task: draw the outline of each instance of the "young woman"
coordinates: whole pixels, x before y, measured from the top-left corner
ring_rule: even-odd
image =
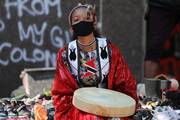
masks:
[[[117,91],[122,92],[132,97],[137,101],[136,90],[136,81],[132,75],[125,61],[118,48],[105,38],[100,38],[96,26],[97,20],[94,8],[90,5],[79,5],[72,9],[69,15],[69,23],[72,29],[73,33],[73,41],[59,51],[57,57],[57,63],[56,74],[52,90],[52,94],[55,111],[55,120],[101,120],[112,119],[89,114],[79,110],[72,105],[72,99],[74,91],[79,88],[84,87],[97,87],[111,89]],[[129,118],[122,118],[127,120],[131,118]]]

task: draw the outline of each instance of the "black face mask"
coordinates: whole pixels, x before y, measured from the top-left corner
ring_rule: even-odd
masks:
[[[72,25],[72,29],[74,30],[74,34],[78,36],[86,36],[92,33],[94,29],[93,24],[93,22],[84,21],[80,21],[79,23]]]

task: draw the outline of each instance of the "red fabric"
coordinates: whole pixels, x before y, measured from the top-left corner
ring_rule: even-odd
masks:
[[[171,55],[169,56],[165,56],[160,59],[160,66],[161,70],[160,73],[166,74],[166,75],[170,74],[174,73],[173,74],[180,84],[180,69],[179,71],[180,65],[180,60],[175,57],[177,56]],[[180,23],[176,25],[171,34],[171,36],[166,42],[163,49],[164,51],[162,52],[170,51],[170,49],[174,49],[173,46],[174,48],[173,44],[174,46],[173,40],[174,42],[174,36],[180,33]]]
[[[89,114],[79,110],[75,108],[72,104],[72,97],[75,90],[79,88],[77,83],[63,62],[62,57],[62,53],[65,49],[66,48],[62,48],[59,52],[57,56],[57,63],[56,74],[52,89],[53,105],[54,103],[55,110],[55,114],[54,119],[57,120],[97,120],[97,116],[95,115]],[[136,88],[136,81],[132,75],[124,59],[119,51],[119,49],[112,44],[108,44],[112,51],[112,54],[110,68],[108,79],[108,89],[110,89],[122,92],[132,97],[137,101]],[[105,118],[99,117],[98,116],[98,120],[105,120]],[[126,118],[122,119],[121,117],[121,120],[130,120],[130,118]]]

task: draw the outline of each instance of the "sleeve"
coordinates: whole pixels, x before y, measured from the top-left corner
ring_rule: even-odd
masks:
[[[58,52],[57,60],[56,73],[52,89],[51,94],[52,92],[53,103],[55,110],[55,114],[54,119],[57,120],[94,120],[98,117],[97,116],[86,113],[81,111],[77,109],[72,105],[72,101],[74,90],[78,88],[77,87],[70,79],[69,75],[68,74],[70,73],[67,73],[65,67],[63,63],[63,60],[61,59],[62,53],[63,50],[60,50],[59,54]]]
[[[124,58],[118,49],[117,54],[118,57],[117,61],[116,65],[117,65],[115,72],[115,85],[114,83],[115,90],[120,91],[130,96],[136,100],[137,103],[138,100],[136,90],[136,81],[131,72],[129,68],[128,67],[127,63],[126,63]]]
[[[120,52],[118,48],[117,49],[117,58],[115,70],[115,81],[114,86],[113,84],[115,90],[118,91],[119,91],[128,95],[132,97],[136,102],[136,109],[137,109],[139,105],[138,103],[138,99],[136,91],[136,81],[131,72],[129,68],[128,67],[127,63],[126,63],[124,58]],[[130,117],[122,118],[120,119],[127,120],[133,120],[133,116],[128,116]]]
[[[72,91],[70,87],[69,89],[69,86],[64,82],[62,82],[66,80],[65,74],[63,70],[62,62],[61,58],[63,50],[62,48],[58,53],[57,58],[56,70],[55,77],[53,84],[51,93],[52,93],[53,104],[55,109],[55,117],[54,115],[55,120],[59,120],[61,117],[62,119],[63,120],[62,114],[63,115],[64,114],[68,114],[70,110],[72,107],[70,100],[71,102],[72,100]],[[65,120],[65,117],[64,119]]]

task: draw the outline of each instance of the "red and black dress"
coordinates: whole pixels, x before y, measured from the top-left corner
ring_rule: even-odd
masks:
[[[103,38],[97,38],[96,43],[97,49],[90,52],[86,52],[79,48],[77,42],[75,41],[70,42],[67,46],[63,48],[58,52],[57,59],[56,74],[52,89],[53,102],[55,109],[55,120],[102,120],[109,119],[111,118],[106,118],[90,114],[79,110],[72,105],[72,100],[73,94],[75,90],[81,87],[98,87],[110,89],[124,93],[132,97],[137,101],[136,88],[136,81],[132,75],[120,52],[118,48],[110,42]],[[127,120],[131,118],[122,118],[120,119]]]

